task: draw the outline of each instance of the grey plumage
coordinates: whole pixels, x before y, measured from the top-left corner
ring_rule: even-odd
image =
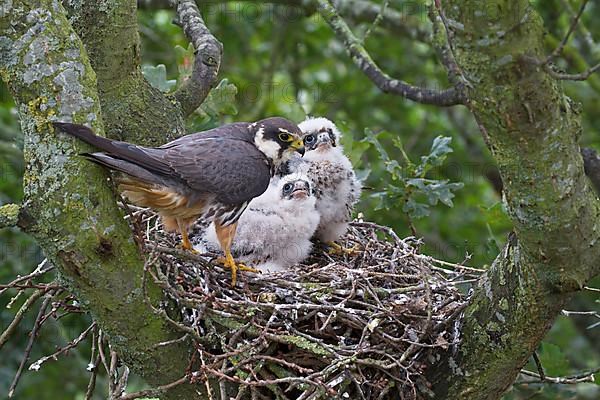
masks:
[[[293,133],[295,125],[282,118],[270,118],[253,124],[247,123],[236,123],[184,136],[157,148],[150,148],[97,136],[86,126],[62,123],[54,123],[59,129],[79,138],[92,145],[101,149],[104,153],[90,153],[84,154],[93,161],[149,183],[170,185],[181,194],[191,197],[192,202],[204,194],[217,194],[217,200],[226,204],[243,203],[259,195],[265,191],[270,181],[272,164],[278,159],[271,159],[258,148],[255,141],[257,131],[273,128],[277,130],[283,128]]]
[[[272,272],[281,271],[301,262],[309,255],[312,248],[311,239],[319,223],[319,215],[315,208],[315,199],[309,178],[301,174],[294,174],[280,178],[274,178],[269,187],[264,194],[252,200],[244,214],[239,218],[237,233],[232,245],[232,252],[239,260],[255,267],[264,272]],[[219,250],[214,224],[211,224],[206,231],[195,249],[202,252]]]
[[[361,191],[361,184],[354,172],[350,162],[343,152],[343,147],[340,142],[341,134],[335,124],[326,118],[308,118],[298,125],[303,133],[306,155],[302,158],[293,158],[286,165],[287,173],[305,173],[313,182],[316,200],[316,208],[320,215],[320,222],[315,235],[319,239],[324,242],[330,242],[339,239],[347,230],[353,207],[359,199]]]
[[[192,249],[188,236],[188,228],[200,217],[214,221],[220,245],[226,255],[222,263],[232,271],[232,285],[235,286],[238,267],[230,252],[230,246],[235,234],[237,222],[251,200],[265,191],[276,168],[290,157],[294,151],[304,155],[304,148],[300,130],[293,122],[276,116],[253,123],[235,123],[210,130],[185,136],[156,148],[150,148],[97,136],[86,126],[66,123],[54,123],[55,127],[100,149],[102,152],[84,154],[91,160],[108,168],[123,173],[118,178],[120,189],[125,197],[139,206],[152,208],[161,215],[165,229],[179,231],[182,236],[182,248]]]

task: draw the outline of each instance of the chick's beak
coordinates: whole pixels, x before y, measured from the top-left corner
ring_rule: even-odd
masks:
[[[301,156],[304,156],[305,152],[305,149],[304,144],[302,139],[297,139],[292,143],[290,147],[291,147],[297,152],[301,154]]]

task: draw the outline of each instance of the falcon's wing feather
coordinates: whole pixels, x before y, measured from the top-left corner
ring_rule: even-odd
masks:
[[[243,140],[217,137],[215,138],[199,138],[182,145],[165,148],[161,158],[171,169],[177,171],[179,177],[195,192],[215,193],[219,201],[226,204],[240,204],[260,195],[267,189],[270,179],[270,168],[264,156],[253,144]]]
[[[248,128],[249,123],[243,122],[238,122],[225,125],[205,131],[203,131],[186,135],[167,143],[159,147],[161,149],[169,149],[177,146],[186,145],[203,139],[226,138],[230,138],[246,140],[250,138],[250,134]]]

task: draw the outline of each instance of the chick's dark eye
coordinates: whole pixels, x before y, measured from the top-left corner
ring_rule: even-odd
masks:
[[[290,192],[291,192],[292,188],[293,190],[293,185],[290,183],[286,183],[283,188],[283,192],[286,194]]]
[[[280,133],[279,135],[279,139],[284,142],[288,142],[292,140],[291,135],[290,135],[286,133]]]
[[[315,136],[313,135],[309,135],[304,138],[304,142],[307,144],[311,144],[314,143],[315,139]]]

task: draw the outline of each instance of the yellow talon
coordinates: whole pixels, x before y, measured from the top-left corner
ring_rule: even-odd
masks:
[[[194,249],[189,239],[187,232],[187,230],[183,230],[181,231],[182,237],[181,248],[190,252],[193,254],[199,254],[199,252],[198,251]]]
[[[222,265],[222,266],[231,270],[232,281],[231,286],[235,287],[237,280],[237,271],[243,271],[257,273],[261,272],[254,268],[246,266],[245,264],[240,263],[236,263],[231,253],[227,251],[225,257],[221,257],[217,258],[216,262]]]

